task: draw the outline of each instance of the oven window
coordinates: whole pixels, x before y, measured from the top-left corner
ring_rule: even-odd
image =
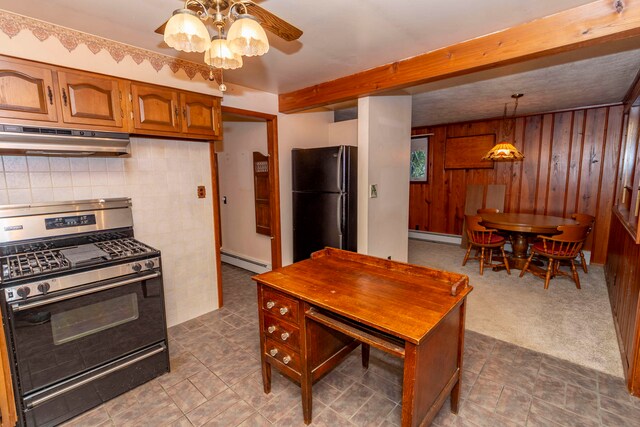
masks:
[[[55,314],[51,316],[51,322],[54,344],[59,345],[126,323],[138,319],[139,315],[138,310],[137,296],[134,292],[119,297]]]

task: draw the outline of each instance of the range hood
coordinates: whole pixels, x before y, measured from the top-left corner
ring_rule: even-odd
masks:
[[[130,145],[129,134],[110,132],[36,127],[4,124],[0,124],[0,154],[16,154],[40,156],[66,156],[83,157],[92,156],[101,157],[124,156],[130,154]]]

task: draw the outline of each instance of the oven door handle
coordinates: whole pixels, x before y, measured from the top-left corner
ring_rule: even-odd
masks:
[[[119,371],[130,366],[155,355],[166,351],[166,346],[160,343],[157,347],[134,358],[111,367],[101,372],[89,376],[77,382],[57,390],[52,393],[33,400],[27,403],[26,405],[28,409],[32,409],[54,398],[83,386],[93,381],[97,380],[115,372]]]
[[[74,298],[80,296],[86,295],[110,289],[115,288],[142,281],[155,278],[160,276],[161,272],[156,272],[151,274],[137,277],[121,281],[100,286],[88,289],[85,289],[71,293],[38,301],[22,304],[12,304],[11,307],[13,312],[17,312],[49,304]]]

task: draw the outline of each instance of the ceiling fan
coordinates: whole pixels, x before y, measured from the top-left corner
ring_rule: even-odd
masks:
[[[159,34],[163,34],[165,42],[172,48],[187,52],[205,52],[204,60],[211,68],[226,69],[235,69],[242,66],[242,56],[261,56],[269,50],[269,43],[265,33],[265,29],[286,41],[295,41],[304,33],[299,29],[249,0],[186,0],[182,9],[174,10],[172,17],[154,31]],[[215,27],[217,34],[211,39],[205,23]],[[223,92],[226,88],[222,82],[219,89]]]

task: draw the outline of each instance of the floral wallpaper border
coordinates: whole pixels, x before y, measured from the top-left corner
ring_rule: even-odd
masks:
[[[160,71],[164,66],[168,66],[173,73],[177,73],[181,68],[191,80],[199,73],[207,81],[210,77],[210,68],[203,64],[198,64],[193,62],[172,57],[122,43],[104,38],[13,13],[0,9],[0,30],[12,39],[23,30],[30,31],[39,41],[44,41],[51,37],[58,39],[63,46],[70,52],[74,50],[81,44],[85,44],[93,54],[97,54],[102,50],[107,51],[116,62],[120,63],[126,56],[130,56],[138,66],[146,59],[156,71]],[[214,70],[214,79],[220,83],[220,70]]]

